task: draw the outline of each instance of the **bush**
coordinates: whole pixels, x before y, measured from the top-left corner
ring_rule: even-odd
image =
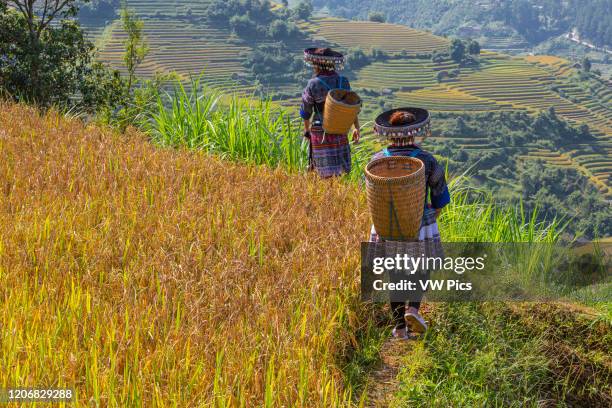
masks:
[[[381,12],[370,12],[368,16],[368,20],[372,22],[386,23],[386,16]]]
[[[259,28],[256,23],[251,20],[248,15],[244,15],[240,16],[236,15],[231,17],[229,23],[230,28],[240,37],[246,37],[257,36],[259,33]]]
[[[300,19],[308,21],[310,18],[314,10],[312,3],[308,0],[304,0],[299,3],[296,7],[294,11],[296,17]]]
[[[465,56],[465,54],[466,48],[464,43],[459,39],[455,39],[451,42],[450,49],[450,55],[453,60],[458,63],[462,62]]]

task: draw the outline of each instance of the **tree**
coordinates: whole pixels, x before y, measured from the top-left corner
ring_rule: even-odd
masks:
[[[33,102],[40,101],[41,103],[47,99],[48,87],[53,85],[43,77],[48,75],[47,69],[48,62],[62,60],[77,60],[79,55],[89,54],[89,45],[83,36],[79,36],[78,26],[62,21],[59,27],[49,26],[57,17],[62,20],[76,15],[77,7],[74,0],[52,1],[46,1],[41,5],[41,1],[33,0],[1,0],[4,10],[2,14],[4,32],[2,38],[4,45],[12,42],[18,49],[13,51],[12,63],[19,63],[21,69],[27,70],[21,74],[23,82],[21,86],[17,86],[24,96]],[[53,46],[50,37],[63,37],[67,47],[63,50]],[[6,8],[7,4],[12,5],[19,15],[16,15]],[[8,50],[1,55],[10,55]]]
[[[269,36],[275,39],[281,40],[288,37],[289,29],[288,25],[285,21],[281,20],[276,20],[270,25],[268,33],[269,33]]]
[[[229,22],[232,29],[237,35],[244,38],[259,35],[259,30],[257,24],[250,19],[248,15],[235,15],[231,17]]]
[[[121,12],[121,17],[123,28],[127,35],[127,37],[123,43],[125,47],[124,60],[128,73],[127,92],[130,93],[134,82],[136,69],[143,61],[147,54],[149,49],[145,38],[142,32],[144,26],[143,22],[135,17],[134,12],[130,10],[124,5]]]
[[[479,55],[481,51],[481,47],[479,43],[478,42],[474,40],[470,40],[468,46],[468,53],[471,55]]]
[[[466,48],[464,43],[459,39],[455,39],[451,42],[450,49],[450,55],[453,60],[458,63],[459,63],[464,60]]]
[[[585,72],[590,72],[592,67],[592,65],[590,59],[587,57],[585,57],[582,61],[582,67]]]
[[[386,22],[386,18],[384,14],[381,12],[370,12],[368,16],[368,20],[374,22],[384,23]]]
[[[312,3],[310,0],[303,0],[296,6],[295,11],[295,15],[300,19],[308,21],[310,18],[314,10]]]
[[[75,1],[0,0],[0,89],[17,101],[26,101],[44,108],[54,105],[63,108],[70,108],[76,106],[87,111],[94,111],[98,104],[114,100],[105,97],[115,93],[111,88],[116,85],[115,75],[100,64],[94,62],[94,46],[85,36],[79,25],[69,18],[76,15],[78,8]],[[7,4],[14,6],[9,10]],[[97,81],[90,81],[95,77]]]

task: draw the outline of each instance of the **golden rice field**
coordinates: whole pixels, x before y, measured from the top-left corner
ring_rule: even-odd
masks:
[[[0,104],[0,179],[0,341],[0,384],[35,385],[75,388],[76,400],[69,406],[156,407],[331,407],[370,406],[391,396],[405,406],[411,399],[401,388],[411,389],[419,406],[446,405],[451,402],[470,401],[477,405],[519,399],[531,402],[545,397],[552,403],[573,400],[578,404],[610,402],[609,305],[604,303],[601,310],[558,304],[507,305],[503,304],[427,305],[425,313],[432,325],[429,338],[408,343],[402,355],[394,355],[403,368],[393,375],[382,376],[400,389],[392,396],[374,374],[363,388],[352,388],[343,367],[356,348],[373,356],[394,352],[392,345],[363,344],[359,333],[370,330],[374,314],[359,302],[359,241],[367,237],[369,222],[364,195],[356,185],[257,166],[231,163],[193,150],[157,148],[143,135],[131,129],[124,135],[66,118],[52,112],[44,115],[24,106]],[[483,204],[469,205],[456,195],[441,222],[446,238],[502,241],[552,239],[545,226],[516,218],[513,212]]]
[[[557,76],[566,76],[571,73],[572,67],[571,62],[565,59],[556,56],[542,55],[530,55],[525,57],[526,61],[533,63],[540,67],[550,70]]]
[[[392,53],[398,53],[405,52],[410,55],[427,53],[431,53],[436,50],[441,51],[448,49],[448,40],[430,33],[413,29],[402,25],[364,21],[355,21],[338,18],[319,17],[303,23],[301,27],[311,33],[312,37],[323,39],[327,42],[336,44],[343,48],[347,48],[356,46],[366,49],[374,47]]]
[[[347,324],[358,330],[362,316],[355,314],[358,290],[358,241],[368,233],[368,219],[364,198],[353,185],[321,182],[312,177],[224,162],[197,152],[156,148],[135,131],[122,136],[96,127],[84,127],[77,121],[66,120],[53,113],[41,117],[30,108],[0,105],[1,192],[0,197],[0,337],[0,383],[75,387],[77,396],[76,406],[216,406],[288,406],[319,407],[343,406],[349,399],[336,361],[354,340]]]

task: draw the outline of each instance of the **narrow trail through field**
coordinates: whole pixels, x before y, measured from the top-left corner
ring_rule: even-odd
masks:
[[[392,403],[399,389],[399,384],[398,375],[402,366],[413,349],[418,340],[413,340],[403,341],[390,338],[385,343],[381,352],[381,361],[378,367],[372,371],[368,379],[367,390],[365,407],[372,408],[379,408],[392,406]]]
[[[398,376],[402,368],[410,364],[410,356],[418,345],[423,341],[423,337],[415,337],[409,340],[400,340],[389,337],[381,348],[380,359],[378,366],[373,369],[368,376],[367,385],[365,407],[370,408],[384,408],[396,406],[397,398],[397,394],[400,389],[400,381]],[[433,304],[424,304],[420,311],[427,322],[429,322],[428,316],[431,312]]]

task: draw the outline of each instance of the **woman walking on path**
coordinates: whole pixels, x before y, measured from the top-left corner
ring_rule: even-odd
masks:
[[[386,123],[376,123],[376,133],[387,137],[390,144],[384,149],[373,156],[372,160],[390,156],[406,156],[416,158],[422,161],[425,167],[426,189],[425,207],[417,241],[426,242],[440,242],[440,235],[437,223],[437,218],[444,207],[450,203],[450,196],[445,177],[445,170],[437,161],[432,154],[422,149],[415,141],[416,135],[425,134],[429,131],[429,115],[425,110],[419,109],[424,117],[418,118],[414,113],[401,109],[381,114],[380,117],[390,117]],[[391,302],[391,308],[395,325],[393,332],[394,337],[404,339],[408,337],[407,329],[414,333],[424,333],[427,329],[427,324],[419,313],[421,301],[410,301],[406,306],[406,302]],[[382,241],[372,225],[370,242],[380,242]],[[440,245],[433,245],[434,251]]]
[[[308,83],[302,94],[302,103],[300,111],[300,115],[304,121],[304,137],[308,138],[310,143],[309,154],[309,170],[316,170],[319,175],[324,178],[338,176],[351,171],[351,155],[349,141],[346,134],[326,134],[323,129],[323,114],[325,102],[328,92],[333,89],[341,89],[350,90],[350,82],[344,77],[339,75],[336,70],[342,67],[344,60],[343,55],[328,48],[310,48],[305,50],[305,60],[313,66],[315,75]],[[353,142],[358,143],[360,137],[359,120],[355,118],[353,134]]]

